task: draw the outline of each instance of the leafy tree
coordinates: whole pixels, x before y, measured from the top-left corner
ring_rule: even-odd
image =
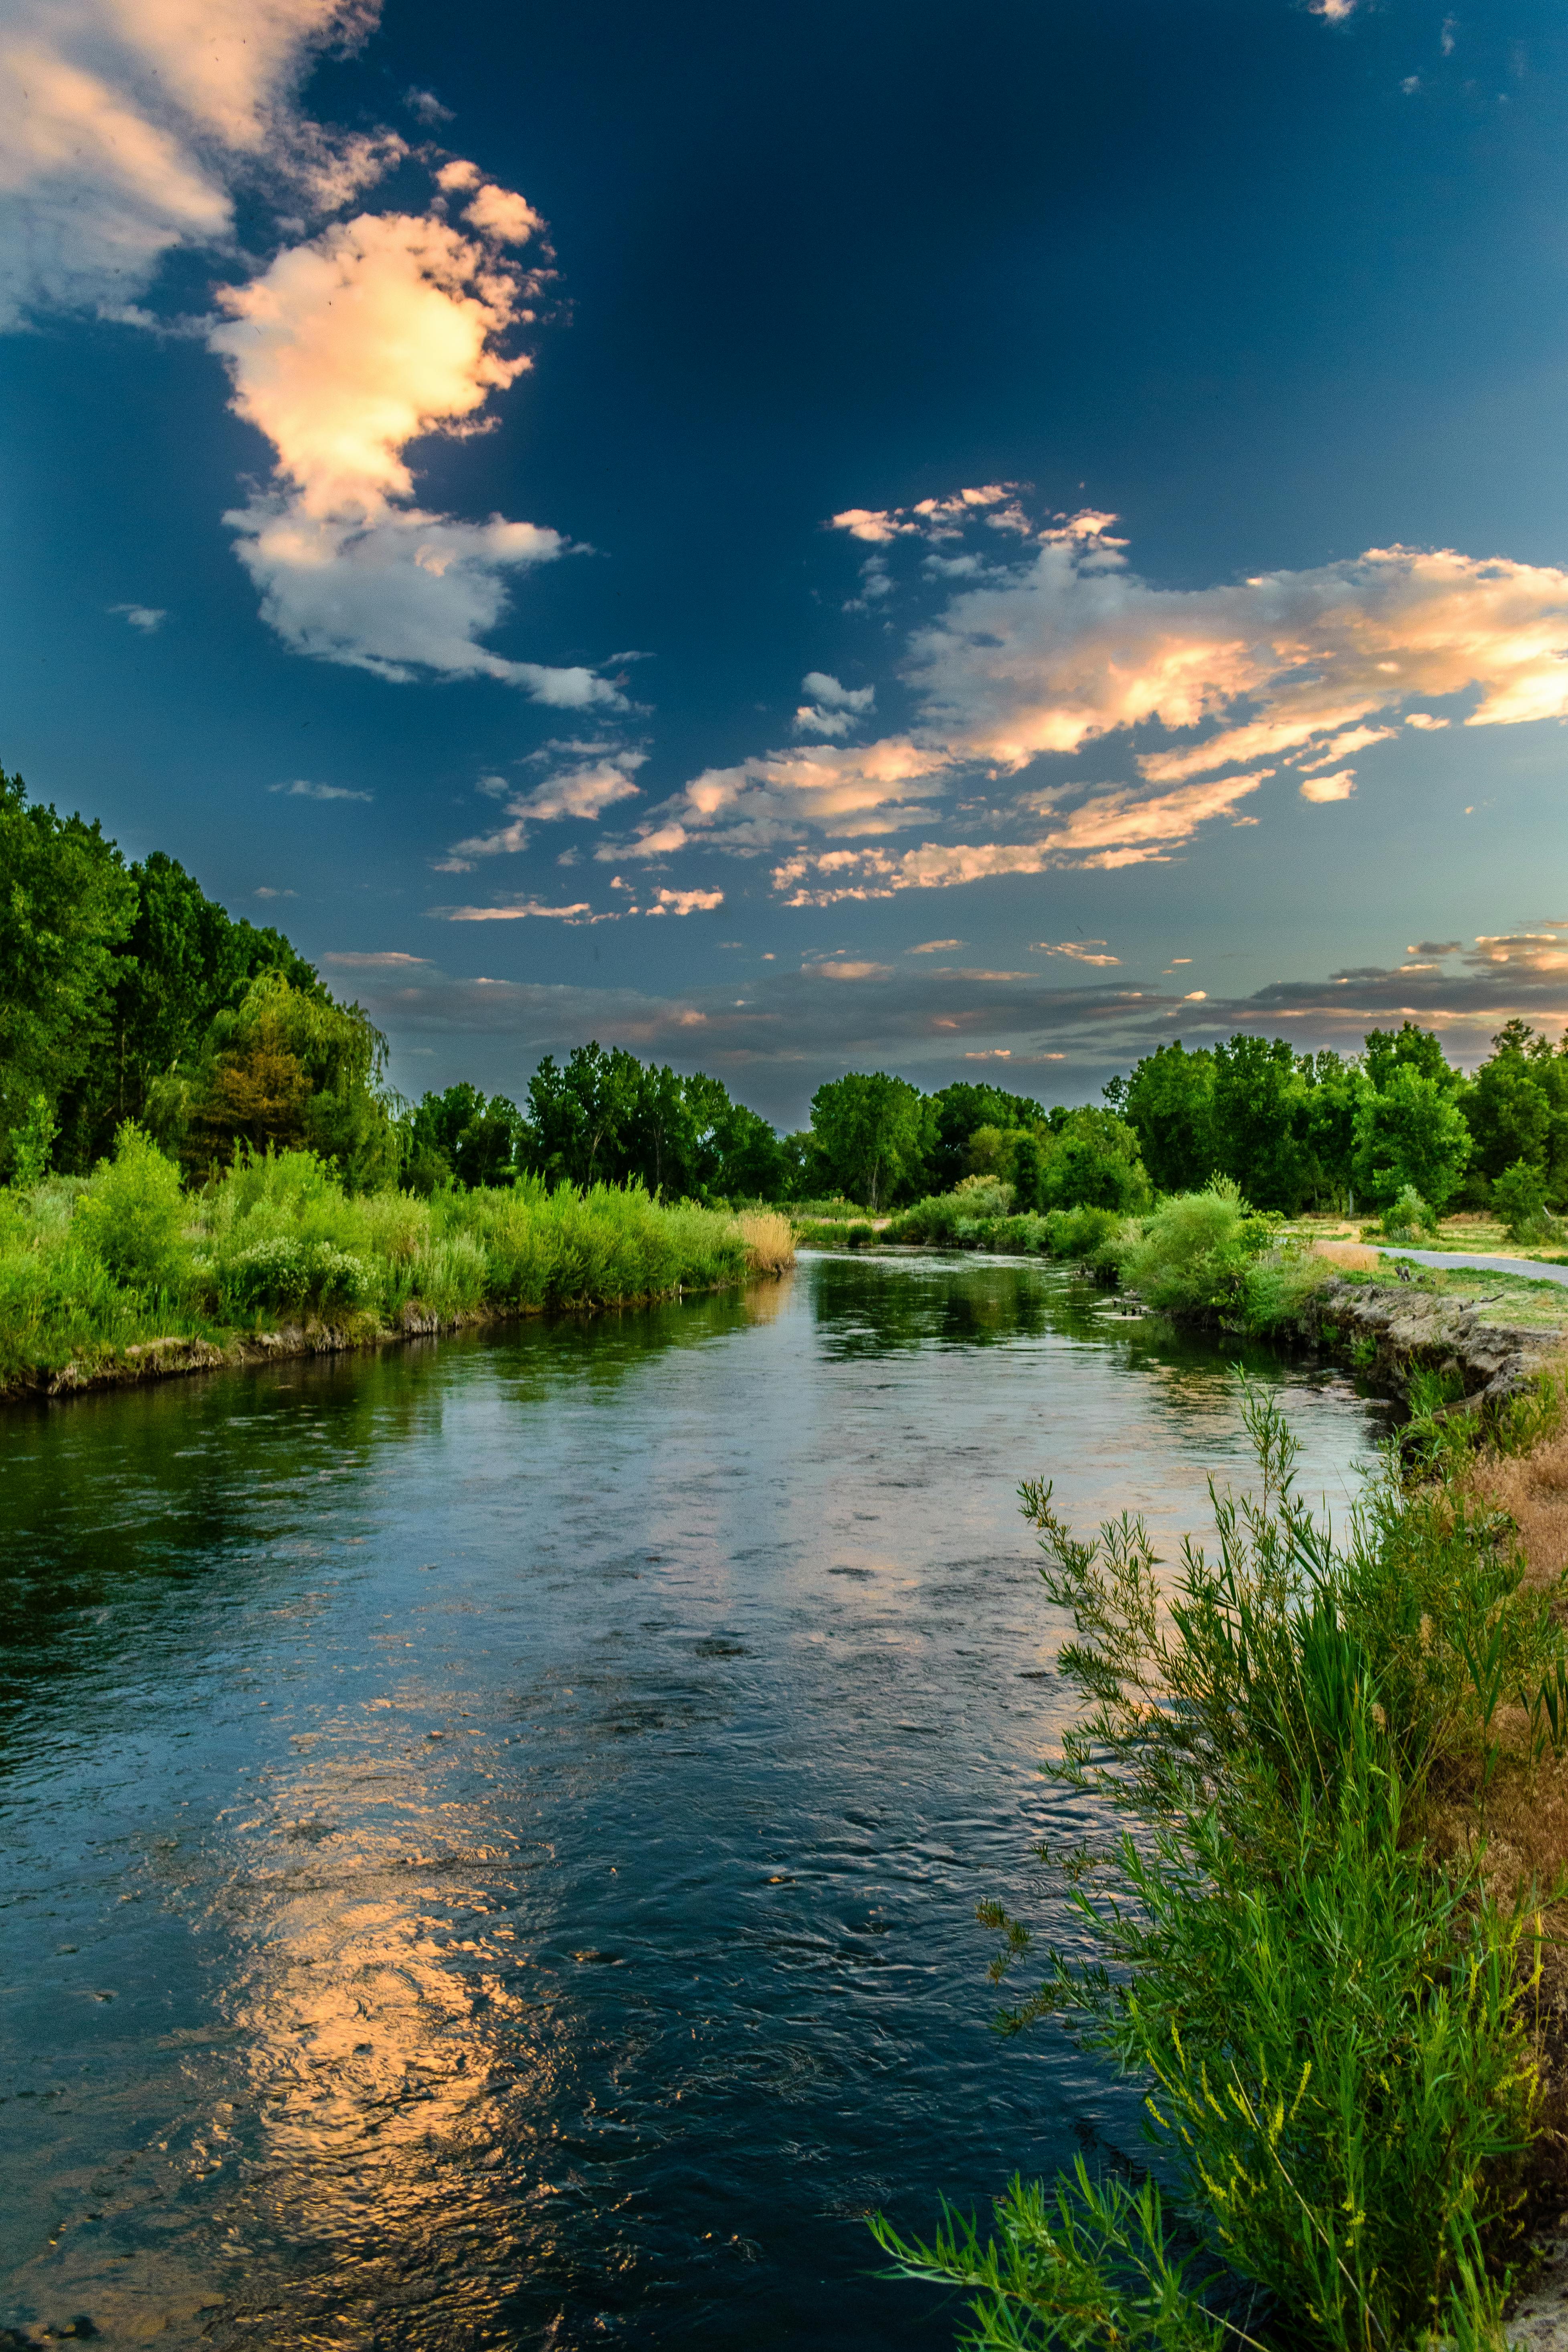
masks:
[[[1438,1036],[1406,1019],[1397,1032],[1374,1029],[1365,1034],[1363,1068],[1376,1091],[1386,1092],[1398,1068],[1409,1067],[1432,1079],[1442,1091],[1453,1093],[1463,1089],[1463,1073],[1446,1060]]]
[[[1129,1213],[1148,1206],[1152,1192],[1140,1153],[1138,1134],[1127,1121],[1110,1109],[1087,1105],[1071,1112],[1047,1141],[1039,1192],[1041,1206],[1050,1209],[1097,1207]]]
[[[409,1189],[426,1193],[451,1180],[470,1187],[508,1185],[513,1181],[525,1127],[521,1114],[505,1096],[489,1097],[464,1081],[438,1094],[428,1091],[403,1123],[404,1171]]]
[[[1240,1034],[1214,1049],[1214,1130],[1216,1164],[1239,1185],[1245,1197],[1258,1209],[1296,1213],[1310,1189],[1311,1173],[1306,1145],[1306,1087],[1289,1042]]]
[[[1214,1101],[1215,1059],[1206,1048],[1188,1053],[1177,1040],[1137,1062],[1121,1097],[1121,1113],[1137,1133],[1143,1163],[1153,1184],[1163,1192],[1177,1193],[1201,1190],[1216,1168]]]
[[[1300,1055],[1298,1066],[1306,1088],[1304,1136],[1312,1196],[1321,1206],[1337,1201],[1353,1205],[1354,1124],[1357,1110],[1371,1084],[1362,1067],[1331,1050]]]
[[[1512,1239],[1530,1240],[1542,1231],[1545,1223],[1547,1181],[1540,1167],[1521,1158],[1497,1179],[1492,1190],[1492,1200]]]
[[[1555,1050],[1524,1021],[1514,1018],[1492,1040],[1494,1052],[1479,1067],[1462,1101],[1475,1143],[1475,1161],[1481,1173],[1495,1182],[1510,1168],[1521,1160],[1537,1169],[1546,1180],[1549,1192],[1560,1199],[1568,1189],[1568,1034]]]
[[[848,1197],[862,1202],[874,1213],[900,1191],[917,1188],[924,1168],[928,1126],[925,1098],[909,1082],[881,1072],[870,1074],[853,1073],[818,1087],[812,1100],[812,1127],[830,1181]]]
[[[30,803],[21,776],[0,772],[0,1131],[6,1165],[14,1157],[9,1137],[27,1120],[33,1101],[40,1093],[52,1111],[103,1052],[107,1038],[115,952],[132,924],[136,893],[119,852],[96,822],[58,815],[52,805]]]
[[[619,1048],[607,1051],[595,1041],[573,1050],[563,1069],[549,1054],[542,1057],[531,1080],[528,1092],[531,1134],[529,1154],[531,1167],[552,1186],[564,1181],[579,1185],[613,1180],[621,1160],[623,1131],[630,1123],[639,1088],[641,1065]]]
[[[728,1099],[715,1115],[710,1133],[713,1164],[710,1191],[718,1196],[733,1201],[762,1199],[774,1202],[788,1197],[793,1190],[795,1165],[788,1140],[780,1138],[766,1118],[744,1106]]]
[[[1355,1125],[1354,1178],[1358,1192],[1381,1207],[1394,1202],[1409,1185],[1440,1215],[1459,1185],[1472,1149],[1470,1132],[1451,1088],[1410,1062],[1395,1066],[1384,1089],[1365,1094],[1357,1110]]]
[[[73,1111],[86,1144],[128,1118],[141,1117],[152,1080],[184,1066],[200,1048],[218,1012],[237,1006],[252,981],[267,971],[279,971],[296,992],[325,1003],[329,994],[314,971],[280,931],[233,918],[205,894],[178,862],[160,851],[129,868],[137,894],[133,921],[114,962],[109,1058],[89,1077]]]
[[[171,1073],[149,1089],[149,1116],[161,1139],[175,1148],[192,1169],[230,1164],[247,1151],[309,1150],[334,1164],[341,1181],[351,1191],[368,1191],[394,1177],[398,1164],[398,1139],[383,1084],[387,1045],[363,1010],[294,989],[280,972],[266,971],[251,983],[237,1007],[219,1013],[210,1026],[189,1076]]]
[[[951,1191],[965,1173],[973,1172],[968,1157],[971,1141],[977,1129],[990,1126],[1004,1130],[1030,1129],[1046,1121],[1047,1114],[1038,1101],[983,1084],[958,1081],[929,1097],[931,1108],[924,1181],[933,1194]]]

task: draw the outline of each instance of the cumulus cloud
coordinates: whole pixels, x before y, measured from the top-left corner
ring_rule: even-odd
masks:
[[[120,314],[146,290],[163,255],[173,247],[222,244],[231,235],[236,183],[286,188],[313,203],[361,184],[403,148],[396,139],[331,138],[297,115],[294,96],[315,55],[328,43],[353,44],[368,31],[376,14],[369,0],[10,0],[0,33],[0,326],[11,326],[38,309],[78,308]]]
[[[527,368],[526,356],[503,354],[500,339],[527,313],[528,281],[504,259],[492,237],[466,236],[435,215],[363,215],[280,253],[260,277],[219,296],[226,315],[208,338],[231,372],[234,407],[268,438],[278,454],[275,484],[226,519],[237,533],[237,551],[261,593],[264,618],[297,650],[401,682],[420,675],[495,677],[558,709],[621,702],[617,691],[588,667],[554,667],[502,656],[481,642],[505,613],[510,574],[560,557],[566,544],[554,530],[495,516],[478,523],[421,510],[405,450],[415,437],[483,430],[485,404]]]
[[[1348,800],[1354,792],[1356,772],[1352,768],[1327,775],[1310,774],[1304,777],[1299,787],[1300,795],[1310,803],[1325,803]]]
[[[704,890],[700,889],[675,890],[660,887],[655,893],[654,903],[642,911],[650,916],[688,916],[696,911],[712,911],[723,903],[724,894],[721,889]]]
[[[121,603],[112,604],[105,608],[110,614],[123,617],[129,625],[142,634],[150,635],[158,632],[167,616],[167,610],[132,603]]]
[[[1138,766],[1151,782],[1167,782],[1264,759],[1341,756],[1345,731],[1384,721],[1410,698],[1478,693],[1465,723],[1473,727],[1568,715],[1568,572],[1500,559],[1477,560],[1452,551],[1373,550],[1356,560],[1199,591],[1159,590],[1133,575],[1099,515],[1047,530],[1031,562],[1004,582],[961,593],[910,645],[910,678],[922,695],[928,719],[951,730],[971,756],[1015,772],[1045,752],[1073,752],[1110,732],[1152,727],[1200,740],[1139,753]]]
[[[954,938],[922,942],[906,949],[904,952],[910,954],[931,954],[958,950],[965,943]]]
[[[802,679],[802,690],[812,699],[797,709],[793,723],[795,732],[840,738],[850,731],[858,720],[874,709],[875,687],[847,689],[832,675],[813,670]]]
[[[510,343],[531,320],[542,278],[515,257],[544,227],[528,200],[460,160],[442,166],[428,211],[369,214],[302,233],[348,206],[409,149],[396,133],[335,133],[300,115],[296,94],[323,46],[353,46],[374,26],[378,0],[14,0],[0,27],[0,328],[46,308],[86,308],[140,325],[157,323],[139,304],[166,253],[195,245],[233,257],[237,194],[288,206],[293,242],[247,282],[221,288],[207,341],[229,369],[235,409],[269,440],[277,458],[273,479],[228,518],[268,623],[296,651],[402,681],[418,676],[498,677],[554,708],[620,703],[618,692],[591,669],[506,658],[482,642],[503,616],[512,577],[566,551],[558,531],[494,515],[476,521],[421,510],[405,450],[420,436],[461,436],[489,428],[488,404],[531,364]],[[414,89],[405,101],[427,122],[446,113],[432,93]]]

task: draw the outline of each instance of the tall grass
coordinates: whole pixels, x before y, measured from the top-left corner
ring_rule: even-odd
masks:
[[[1532,2001],[1541,1928],[1530,1890],[1505,1906],[1489,1894],[1474,1833],[1440,1867],[1423,1834],[1458,1789],[1484,1802],[1499,1698],[1563,1686],[1564,1650],[1550,1592],[1528,1588],[1507,1523],[1450,1486],[1408,1488],[1392,1454],[1340,1538],[1297,1494],[1292,1439],[1273,1402],[1253,1396],[1245,1406],[1262,1478],[1258,1499],[1214,1492],[1217,1557],[1187,1542],[1168,1593],[1142,1522],[1126,1517],[1081,1541],[1055,1515],[1048,1485],[1021,1490],[1043,1548],[1045,1589],[1075,1624],[1058,1664],[1088,1706],[1053,1777],[1130,1829],[1067,1865],[1073,1912],[1100,1954],[1087,1969],[1052,1950],[1040,1989],[1000,2021],[1009,2032],[1052,2015],[1147,2085],[1148,2130],[1178,2185],[1173,2209],[1151,2179],[1136,2191],[1095,2182],[1082,2164],[1050,2192],[1016,2181],[996,2201],[993,2237],[951,2211],[929,2243],[873,2225],[900,2273],[969,2290],[973,2345],[1218,2347],[1224,2340],[1343,2352],[1500,2345],[1512,2213],[1540,2095]],[[1029,1929],[988,1905],[981,1916],[1005,1937],[995,1977],[1032,1949]]]
[[[794,1260],[789,1221],[764,1212],[738,1218],[691,1204],[664,1205],[637,1188],[546,1189],[535,1179],[500,1191],[446,1191],[426,1201],[401,1192],[349,1195],[327,1164],[305,1150],[245,1160],[197,1192],[183,1192],[175,1169],[134,1129],[125,1129],[114,1155],[88,1180],[57,1180],[0,1193],[0,1391],[25,1386],[73,1362],[89,1367],[153,1337],[201,1336],[216,1339],[280,1324],[331,1323],[366,1337],[414,1316],[446,1321],[479,1312],[587,1307],[646,1300],[782,1271]]]

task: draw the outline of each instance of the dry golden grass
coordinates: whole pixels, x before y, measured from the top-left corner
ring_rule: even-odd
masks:
[[[747,1245],[747,1264],[752,1272],[781,1275],[794,1266],[795,1260],[794,1234],[790,1219],[781,1213],[771,1211],[742,1212],[735,1220]]]
[[[1379,1261],[1379,1253],[1373,1248],[1352,1240],[1317,1240],[1312,1245],[1312,1254],[1337,1266],[1352,1271],[1375,1271]]]

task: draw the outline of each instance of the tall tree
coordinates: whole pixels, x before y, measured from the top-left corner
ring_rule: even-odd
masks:
[[[1143,1162],[1154,1185],[1163,1192],[1179,1192],[1201,1189],[1216,1169],[1214,1055],[1205,1048],[1188,1053],[1178,1039],[1137,1062],[1126,1084],[1120,1112],[1137,1131]]]
[[[1009,1129],[1034,1129],[1048,1116],[1039,1102],[983,1083],[955,1082],[929,1097],[931,1112],[924,1181],[931,1192],[950,1192],[970,1169],[970,1139],[984,1126]]]
[[[1243,1033],[1214,1049],[1214,1132],[1216,1163],[1239,1184],[1246,1198],[1257,1208],[1296,1213],[1310,1188],[1310,1170],[1306,1143],[1306,1088],[1292,1048],[1285,1039],[1268,1040]]]
[[[1540,1171],[1552,1196],[1560,1198],[1568,1188],[1568,1034],[1556,1050],[1521,1018],[1509,1021],[1492,1040],[1493,1051],[1463,1096],[1463,1108],[1475,1141],[1475,1161],[1482,1174],[1493,1181],[1521,1161]]]
[[[108,1041],[115,954],[133,920],[137,891],[116,846],[79,815],[61,818],[53,806],[30,802],[21,777],[0,771],[0,1148],[9,1164],[11,1132],[23,1125],[40,1094],[52,1112],[104,1052]],[[69,1155],[75,1138],[62,1134],[61,1156]]]
[[[818,1087],[811,1101],[812,1125],[829,1178],[847,1197],[861,1202],[875,1213],[902,1191],[911,1190],[924,1172],[928,1123],[925,1097],[909,1082],[881,1072],[869,1074],[853,1073]]]
[[[1469,1130],[1451,1088],[1409,1061],[1394,1067],[1384,1089],[1366,1093],[1357,1111],[1354,1169],[1357,1190],[1380,1207],[1390,1204],[1409,1185],[1439,1214],[1460,1185],[1472,1147]]]

